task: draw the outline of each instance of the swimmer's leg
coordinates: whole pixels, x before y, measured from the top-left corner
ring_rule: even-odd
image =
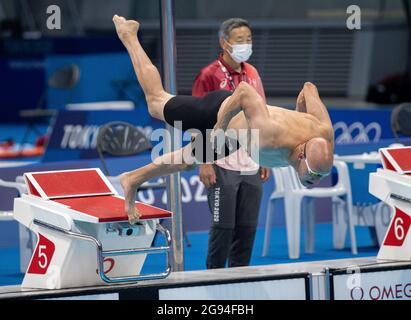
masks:
[[[147,55],[138,40],[137,34],[139,27],[139,22],[132,20],[127,20],[123,17],[115,15],[113,18],[117,33],[120,39],[126,48],[130,56],[138,80],[144,92],[148,107],[149,113],[155,118],[164,121],[163,109],[168,100],[174,96],[165,91],[162,85],[160,74]]]
[[[130,223],[133,224],[137,222],[140,216],[138,212],[136,212],[135,203],[136,191],[140,185],[149,180],[181,171],[193,169],[196,165],[195,159],[192,155],[192,145],[191,143],[186,146],[173,152],[167,153],[155,159],[152,163],[132,171],[121,174],[120,181],[122,187],[124,191],[125,199],[125,208],[129,218]]]

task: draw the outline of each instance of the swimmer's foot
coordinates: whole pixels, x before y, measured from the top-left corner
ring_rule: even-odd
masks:
[[[116,15],[114,15],[113,20],[118,36],[122,42],[124,42],[137,37],[137,33],[139,29],[139,24],[137,21],[133,20],[127,20],[123,17]]]
[[[127,213],[130,225],[131,224],[135,224],[139,221],[140,217],[140,214],[136,208],[135,202],[137,187],[138,189],[138,184],[135,183],[130,177],[129,173],[127,172],[120,175],[120,183],[123,189],[125,198],[125,210]]]

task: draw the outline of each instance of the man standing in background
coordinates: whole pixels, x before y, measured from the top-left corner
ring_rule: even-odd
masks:
[[[258,216],[262,194],[262,183],[268,180],[270,171],[266,168],[260,168],[248,155],[242,147],[225,158],[217,161],[213,164],[204,164],[200,166],[200,179],[208,189],[208,201],[212,216],[212,222],[209,237],[207,261],[207,269],[224,268],[227,262],[229,267],[249,266],[258,220]],[[215,61],[202,69],[195,79],[192,90],[192,95],[200,97],[211,91],[223,89],[233,91],[241,81],[245,81],[254,87],[265,100],[265,94],[260,77],[256,69],[250,64],[246,62],[252,54],[252,38],[251,27],[246,20],[239,18],[233,18],[222,22],[219,33],[220,45],[223,52]]]

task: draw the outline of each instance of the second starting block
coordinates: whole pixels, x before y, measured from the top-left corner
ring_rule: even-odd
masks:
[[[380,150],[383,167],[376,172],[370,174],[369,187],[369,192],[392,207],[394,214],[392,218],[383,242],[380,248],[377,258],[378,260],[411,261],[411,193],[411,147],[402,147],[400,148],[384,148]]]

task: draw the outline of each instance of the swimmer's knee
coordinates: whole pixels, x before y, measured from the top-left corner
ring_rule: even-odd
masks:
[[[172,96],[165,92],[164,93],[160,92],[160,93],[155,95],[151,94],[152,95],[146,95],[146,100],[149,114],[153,117],[160,120],[163,120],[163,114],[164,106],[170,98]]]
[[[154,99],[146,98],[147,105],[148,107],[148,111],[151,117],[158,119],[159,112],[158,111],[158,107],[156,103],[157,102],[152,100]]]

